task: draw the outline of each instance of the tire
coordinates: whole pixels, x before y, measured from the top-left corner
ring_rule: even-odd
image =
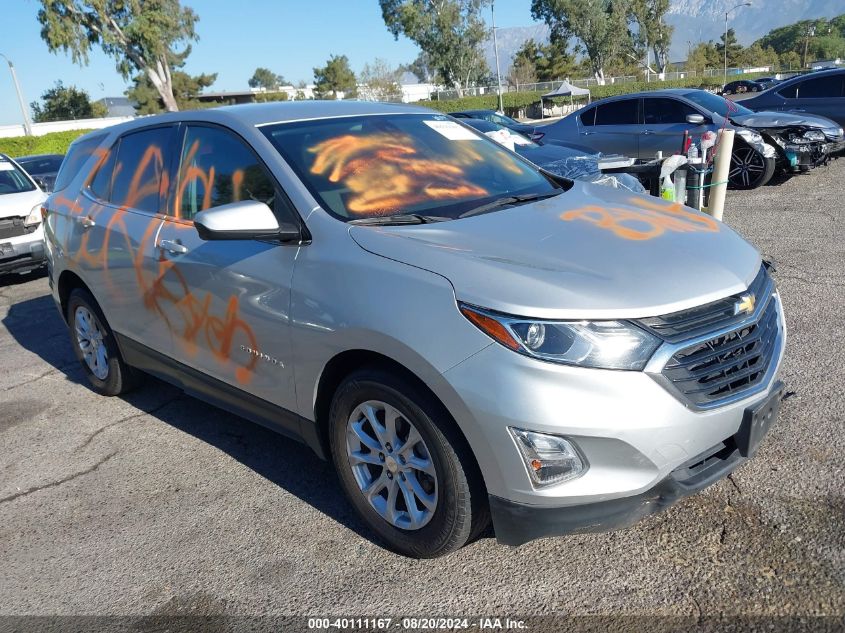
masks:
[[[772,177],[775,170],[776,162],[775,158],[767,158],[746,144],[741,144],[733,150],[728,179],[728,185],[730,189],[745,190],[755,189],[766,184]]]
[[[489,524],[486,490],[471,452],[451,419],[436,400],[409,381],[380,369],[361,369],[347,377],[337,389],[330,408],[329,429],[332,458],[344,491],[357,513],[388,548],[403,555],[415,558],[435,558],[455,551],[480,534]],[[388,419],[394,419],[395,433],[389,431]],[[409,505],[408,491],[421,491],[422,496],[412,494]],[[370,421],[374,416],[379,426],[379,433]],[[370,490],[370,501],[364,490]]]
[[[121,355],[114,336],[97,302],[87,290],[77,287],[69,294],[66,318],[71,331],[71,340],[74,351],[94,391],[105,396],[115,396],[129,391],[136,386],[139,380],[139,372],[126,364]]]

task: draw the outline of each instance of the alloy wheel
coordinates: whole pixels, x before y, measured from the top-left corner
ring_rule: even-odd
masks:
[[[356,407],[348,419],[346,433],[346,451],[348,462],[360,491],[372,508],[392,526],[406,530],[419,530],[431,520],[438,503],[438,480],[431,454],[416,427],[396,408],[384,402],[374,400],[363,403]]]
[[[765,158],[758,152],[748,147],[743,147],[734,151],[731,158],[731,164],[729,174],[729,180],[732,184],[745,187],[749,187],[762,176],[766,169]]]
[[[84,306],[78,306],[74,314],[74,327],[77,343],[82,353],[84,361],[96,378],[103,381],[107,379],[109,370],[108,363],[108,353],[104,341],[104,335],[96,319],[90,311]]]

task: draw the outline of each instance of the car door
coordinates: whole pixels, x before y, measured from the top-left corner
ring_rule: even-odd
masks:
[[[790,100],[790,110],[819,115],[832,119],[841,125],[845,125],[845,73],[837,73],[814,78],[807,78],[798,84],[796,98]]]
[[[688,130],[693,136],[700,136],[707,128],[706,124],[695,125],[687,122],[686,117],[691,114],[701,114],[698,110],[679,100],[669,97],[644,97],[643,102],[643,119],[644,123],[638,144],[638,157],[642,159],[653,159],[659,150],[666,155],[682,152],[684,132]]]
[[[122,135],[111,147],[104,149],[83,190],[83,209],[78,222],[82,236],[74,256],[113,330],[121,335],[163,353],[172,347],[171,335],[154,302],[158,271],[155,249],[155,237],[159,228],[168,184],[168,172],[176,129],[174,125],[145,128]]]
[[[581,126],[580,130],[581,144],[592,149],[597,152],[608,154],[619,154],[631,157],[637,156],[638,140],[638,135],[640,131],[640,99],[635,97],[630,99],[620,99],[599,103],[593,110],[593,119],[586,118],[582,115],[580,119]]]
[[[254,240],[202,241],[192,221],[198,212],[230,203],[250,199],[268,203],[281,223],[293,223],[296,212],[260,158],[244,140],[229,129],[209,124],[187,123],[180,128],[179,163],[175,173],[167,213],[157,237],[156,247],[159,269],[159,285],[151,299],[170,325],[174,340],[171,356],[179,363],[230,386],[290,410],[295,410],[289,320],[290,284],[299,246]]]

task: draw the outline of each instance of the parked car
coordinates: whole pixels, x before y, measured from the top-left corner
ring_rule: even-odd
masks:
[[[464,119],[462,122],[492,138],[524,157],[536,165],[556,175],[628,190],[637,193],[644,193],[645,189],[638,179],[630,174],[603,174],[600,167],[601,155],[594,153],[587,149],[553,144],[540,145],[518,132],[488,121],[477,119]]]
[[[777,378],[785,346],[784,316],[775,284],[757,249],[712,217],[669,202],[549,175],[480,133],[426,108],[362,102],[322,101],[242,105],[145,117],[87,134],[72,144],[46,208],[46,238],[52,296],[70,327],[72,345],[94,392],[111,396],[130,390],[140,371],[152,373],[201,398],[303,441],[317,454],[333,460],[342,487],[358,515],[389,547],[408,556],[433,557],[451,552],[485,531],[490,515],[499,541],[514,545],[545,536],[616,528],[653,513],[725,476],[753,456],[777,415],[783,387]]]
[[[520,123],[513,119],[504,115],[491,110],[468,110],[464,111],[450,113],[451,117],[467,119],[468,118],[484,120],[503,126],[520,133],[535,141],[541,140],[543,136],[543,132],[533,125]]]
[[[802,113],[822,116],[834,121],[840,126],[845,126],[845,69],[819,71],[793,77],[778,84],[756,96],[742,101],[743,105],[752,110],[759,111],[782,111]]]
[[[761,84],[751,80],[738,80],[727,83],[723,88],[722,92],[724,95],[737,94],[741,94],[749,92],[759,92],[764,89]]]
[[[44,154],[19,157],[14,160],[39,184],[41,189],[48,193],[52,191],[58,171],[61,165],[64,155],[60,154]]]
[[[0,154],[0,273],[25,273],[45,265],[41,208],[46,195],[32,178],[13,160],[4,154]]]
[[[666,89],[607,98],[593,103],[559,121],[543,127],[546,142],[560,141],[590,147],[596,152],[615,153],[647,159],[653,158],[659,150],[668,155],[680,151],[685,131],[694,136],[728,127],[736,130],[728,187],[738,189],[752,189],[766,184],[778,167],[783,171],[808,169],[826,160],[828,144],[843,141],[842,130],[834,123],[824,118],[781,113],[755,113],[738,103],[702,90],[680,89]]]
[[[780,80],[774,77],[759,77],[753,80],[765,90],[777,84]]]

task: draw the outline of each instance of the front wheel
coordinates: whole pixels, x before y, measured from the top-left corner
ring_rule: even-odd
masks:
[[[776,162],[774,158],[767,158],[749,146],[741,145],[732,152],[728,182],[730,188],[743,190],[754,189],[766,184],[774,174]]]
[[[378,369],[356,371],[340,385],[333,399],[330,412],[330,436],[332,457],[344,491],[361,518],[393,551],[415,558],[434,558],[457,550],[484,528],[489,520],[484,488],[472,455],[453,423],[434,399],[408,381]]]

